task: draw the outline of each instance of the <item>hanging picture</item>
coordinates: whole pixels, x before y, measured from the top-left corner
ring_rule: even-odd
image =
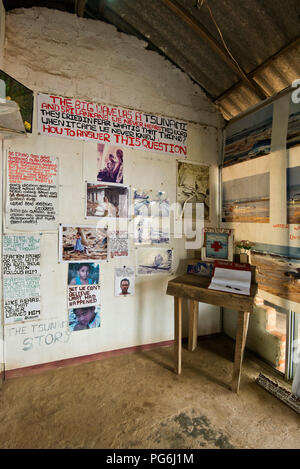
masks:
[[[269,223],[270,209],[270,173],[265,173],[244,177],[224,181],[222,185],[223,189],[222,212],[222,222],[228,222],[251,223]],[[223,169],[223,175],[226,170],[228,175],[230,169]],[[241,166],[241,173],[243,164]]]
[[[81,307],[99,305],[100,303],[99,267],[99,264],[89,263],[69,263],[68,286],[68,308]]]
[[[160,191],[144,190],[134,189],[134,197],[133,195],[134,203],[134,216],[153,217],[169,217],[170,210],[170,206],[169,201],[165,192],[164,191]]]
[[[123,149],[117,146],[110,145],[106,145],[99,143],[97,145],[97,181],[108,183],[123,183]]]
[[[109,234],[109,246],[110,258],[121,257],[128,257],[129,253],[129,241],[128,232],[126,231],[116,230],[118,231],[110,231]]]
[[[228,124],[226,128],[226,138],[224,156],[223,166],[227,166],[269,154],[271,151],[272,125],[273,121],[273,103],[267,106]]]
[[[287,224],[300,224],[300,165],[295,167],[287,168]]]
[[[290,103],[290,107],[288,121],[287,138],[286,143],[286,147],[289,148],[295,147],[300,145],[300,103],[294,103],[291,98]]]
[[[204,246],[202,249],[202,260],[207,261],[220,260],[224,260],[233,261],[233,230],[229,229],[217,228],[204,228]]]
[[[101,228],[92,227],[87,225],[83,226],[69,225],[59,225],[59,262],[81,262],[85,261],[90,262],[97,262],[107,260],[108,256],[108,247],[107,228]]]
[[[100,184],[88,183],[86,185],[86,218],[101,218],[105,217],[120,218],[128,218],[129,208],[129,188],[122,185],[98,183]]]
[[[100,327],[100,306],[88,306],[86,307],[80,307],[69,309],[69,331],[76,331],[87,330],[96,328]]]
[[[172,274],[172,249],[152,248],[137,248],[137,275],[149,275],[168,274]]]
[[[133,268],[124,266],[124,267],[115,269],[115,296],[122,296],[124,297],[130,295],[130,296],[134,295],[135,291],[135,272]]]
[[[209,220],[210,212],[210,187],[209,166],[207,165],[189,162],[183,162],[179,161],[177,164],[177,203],[181,204],[180,205],[183,212],[187,203],[193,204],[200,203],[204,203],[204,219]]]

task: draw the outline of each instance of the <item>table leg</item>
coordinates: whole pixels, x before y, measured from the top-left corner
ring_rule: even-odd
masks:
[[[233,370],[232,381],[232,391],[238,393],[239,391],[242,364],[247,334],[249,319],[249,312],[239,312],[238,319],[236,338],[235,353]]]
[[[196,349],[197,345],[198,313],[198,302],[196,301],[190,300],[189,321],[189,328],[188,345],[188,349],[189,351],[193,351]]]
[[[174,296],[174,323],[175,341],[174,345],[175,359],[175,371],[177,374],[181,374],[181,366],[182,344],[182,301],[181,297]]]

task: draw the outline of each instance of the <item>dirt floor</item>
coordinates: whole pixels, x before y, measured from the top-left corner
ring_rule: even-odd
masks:
[[[261,371],[270,377],[270,369],[246,355],[244,362],[240,393],[237,397],[229,388],[231,378],[234,343],[224,337],[198,340],[198,348],[192,353],[183,348],[183,368],[181,377],[173,373],[173,347],[156,348],[150,351],[129,354],[33,375],[6,381],[0,392],[0,448],[99,448],[120,449],[149,448],[153,449],[240,448],[300,448],[300,419],[298,414],[256,384],[255,379]]]

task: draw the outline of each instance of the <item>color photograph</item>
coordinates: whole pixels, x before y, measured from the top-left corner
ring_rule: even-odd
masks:
[[[209,220],[210,198],[210,189],[209,166],[195,163],[188,163],[179,161],[177,167],[177,203],[179,203],[183,210],[186,203],[204,203],[204,219]]]
[[[227,126],[226,133],[225,153],[223,165],[227,166],[269,154],[271,150],[272,127],[273,119],[273,104],[272,104],[250,114]]]
[[[107,145],[102,144],[98,142],[97,149],[97,181],[113,183],[123,183],[123,149],[117,146]]]
[[[86,217],[97,218],[109,217],[116,218],[128,218],[129,191],[128,187],[120,185],[99,184],[87,183],[86,206]]]
[[[97,328],[100,327],[100,306],[89,306],[85,307],[73,308],[69,310],[69,331],[78,331]]]
[[[108,255],[107,250],[108,243],[107,238],[107,229],[103,229],[87,226],[59,225],[59,262],[68,262],[99,261],[106,260]]]
[[[256,243],[251,250],[251,264],[256,266],[256,278],[258,283],[259,289],[264,290],[276,296],[298,303],[300,303],[300,248],[286,246],[263,244]]]
[[[121,268],[116,268],[115,271],[115,296],[121,296],[126,297],[124,296],[134,295],[135,289],[135,272],[133,268],[123,266],[125,267]]]
[[[300,145],[300,103],[295,103],[294,104],[292,100],[290,100],[290,109],[288,121],[287,140],[286,144],[287,148],[291,148]]]
[[[69,263],[68,268],[68,285],[84,285],[99,284],[99,264],[93,263]]]
[[[246,177],[230,180],[223,183],[223,205],[222,222],[236,222],[259,223],[269,223],[270,201],[270,173],[264,173]]]
[[[298,167],[287,168],[287,224],[300,224],[300,166],[296,166]]]
[[[172,249],[146,248],[139,248],[137,251],[137,275],[146,275],[169,274],[172,272]]]

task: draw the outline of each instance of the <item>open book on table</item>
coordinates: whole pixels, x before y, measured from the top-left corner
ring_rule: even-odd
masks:
[[[208,288],[210,289],[223,291],[233,293],[245,295],[250,295],[251,277],[251,268],[250,264],[241,264],[233,262],[228,262],[216,261],[214,265],[214,271],[212,279],[210,284]]]

